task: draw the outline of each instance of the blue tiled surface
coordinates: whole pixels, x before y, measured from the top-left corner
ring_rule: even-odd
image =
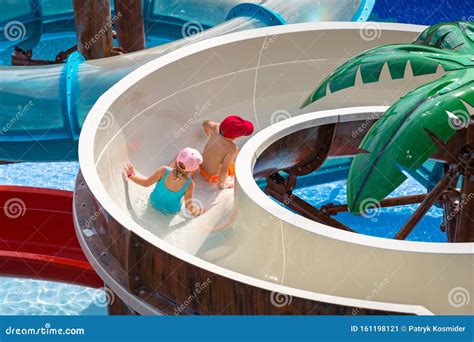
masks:
[[[409,23],[425,25],[432,25],[440,22],[464,20],[474,21],[474,0],[377,0],[371,16],[369,18],[370,21],[380,21],[404,23]]]

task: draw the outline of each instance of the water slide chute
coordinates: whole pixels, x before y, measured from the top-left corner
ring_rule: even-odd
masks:
[[[188,22],[209,29],[186,38],[167,44],[125,55],[86,61],[77,53],[72,54],[65,64],[31,67],[0,67],[0,125],[3,129],[0,135],[0,160],[11,161],[42,161],[77,160],[77,142],[85,117],[94,103],[107,89],[133,70],[151,60],[189,44],[225,34],[271,25],[317,21],[365,21],[375,2],[371,0],[318,1],[298,1],[294,2],[278,0],[252,1],[244,6],[240,1],[232,1],[218,2],[209,1],[199,2],[194,1],[146,2],[144,8],[145,30],[155,31],[162,14],[180,23],[183,29]],[[37,28],[26,29],[26,33],[18,45],[23,48],[32,48],[40,40],[35,34],[51,26],[55,19],[60,20],[61,25],[65,25],[69,16],[69,26],[72,13],[70,2],[65,0],[56,2],[50,0],[36,1],[14,0],[15,8],[25,8],[25,12],[14,12],[16,16],[0,17],[0,32],[5,32],[6,23],[28,18],[36,23]],[[11,41],[4,39],[0,44],[11,47]],[[53,12],[54,5],[62,11]],[[42,16],[36,13],[42,8]],[[55,13],[48,16],[48,11]]]
[[[0,186],[0,224],[2,228],[0,232],[0,276],[20,277],[61,282],[98,288],[103,286],[103,281],[98,276],[84,255],[74,232],[72,213],[73,194],[69,191],[13,186]],[[91,222],[97,218],[91,216]]]

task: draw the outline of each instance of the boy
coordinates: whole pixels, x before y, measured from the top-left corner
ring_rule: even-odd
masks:
[[[204,160],[200,168],[201,173],[209,182],[216,183],[221,190],[230,187],[225,185],[227,176],[234,176],[234,163],[238,152],[238,148],[234,140],[243,136],[249,136],[253,133],[254,127],[250,121],[245,120],[239,116],[227,116],[220,124],[209,120],[203,121],[203,128],[205,133],[209,138],[202,154]]]

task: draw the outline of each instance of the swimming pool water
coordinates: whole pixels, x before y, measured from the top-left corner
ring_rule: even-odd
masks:
[[[100,289],[93,289],[74,285],[45,281],[4,277],[0,277],[0,315],[107,315],[106,295],[104,291]]]
[[[63,190],[68,190],[72,191],[74,188],[75,179],[79,170],[79,162],[58,162],[56,163],[23,163],[0,165],[0,183],[6,185],[30,186],[35,187],[49,188]]]
[[[375,6],[371,15],[368,21],[398,22],[399,23],[410,23],[424,25],[431,25],[441,22],[465,20],[470,21],[474,21],[474,0],[376,0]]]
[[[407,220],[412,214],[418,205],[409,205],[407,206],[402,206],[369,210],[366,215],[356,215],[349,213],[340,213],[333,217],[359,233],[384,238],[392,238],[400,229]],[[294,191],[295,194],[314,206],[318,208],[329,203],[339,204],[343,204],[347,203],[347,182],[344,180],[335,182],[300,188]],[[411,241],[440,242],[447,242],[447,235],[440,230],[443,214],[443,210],[433,206],[426,215],[409,235],[406,240]],[[425,193],[427,190],[409,175],[407,180],[388,197],[394,197]]]

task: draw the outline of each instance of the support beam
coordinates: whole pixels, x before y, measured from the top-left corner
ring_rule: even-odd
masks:
[[[402,240],[406,239],[406,238],[426,214],[431,207],[438,201],[452,181],[452,178],[456,176],[458,167],[457,166],[450,169],[440,181],[437,185],[428,195],[400,230],[394,237],[394,239]]]
[[[126,53],[137,51],[145,49],[145,45],[144,22],[142,4],[142,0],[114,0],[115,10],[115,15],[114,20],[118,38],[119,45],[123,50]]]
[[[296,176],[290,175],[287,179],[277,173],[267,178],[267,186],[265,190],[266,194],[272,197],[284,205],[302,216],[314,221],[340,229],[351,232],[355,232],[354,230],[340,222],[332,218],[313,206],[292,193],[293,188],[296,184]]]
[[[74,9],[77,39],[79,52],[87,59],[95,59],[113,56],[113,39],[111,13],[109,0],[74,0]]]
[[[428,194],[420,194],[418,195],[412,195],[400,197],[388,198],[380,201],[380,207],[382,208],[387,207],[391,207],[405,205],[418,204],[425,200]],[[328,215],[336,215],[336,214],[349,211],[347,204],[337,205],[329,204],[321,207],[321,211]]]
[[[459,219],[454,239],[454,242],[474,242],[474,125],[472,121],[467,129],[465,149],[465,153],[470,155],[462,171],[463,175],[463,181],[461,191],[464,197],[461,202],[461,210]]]

